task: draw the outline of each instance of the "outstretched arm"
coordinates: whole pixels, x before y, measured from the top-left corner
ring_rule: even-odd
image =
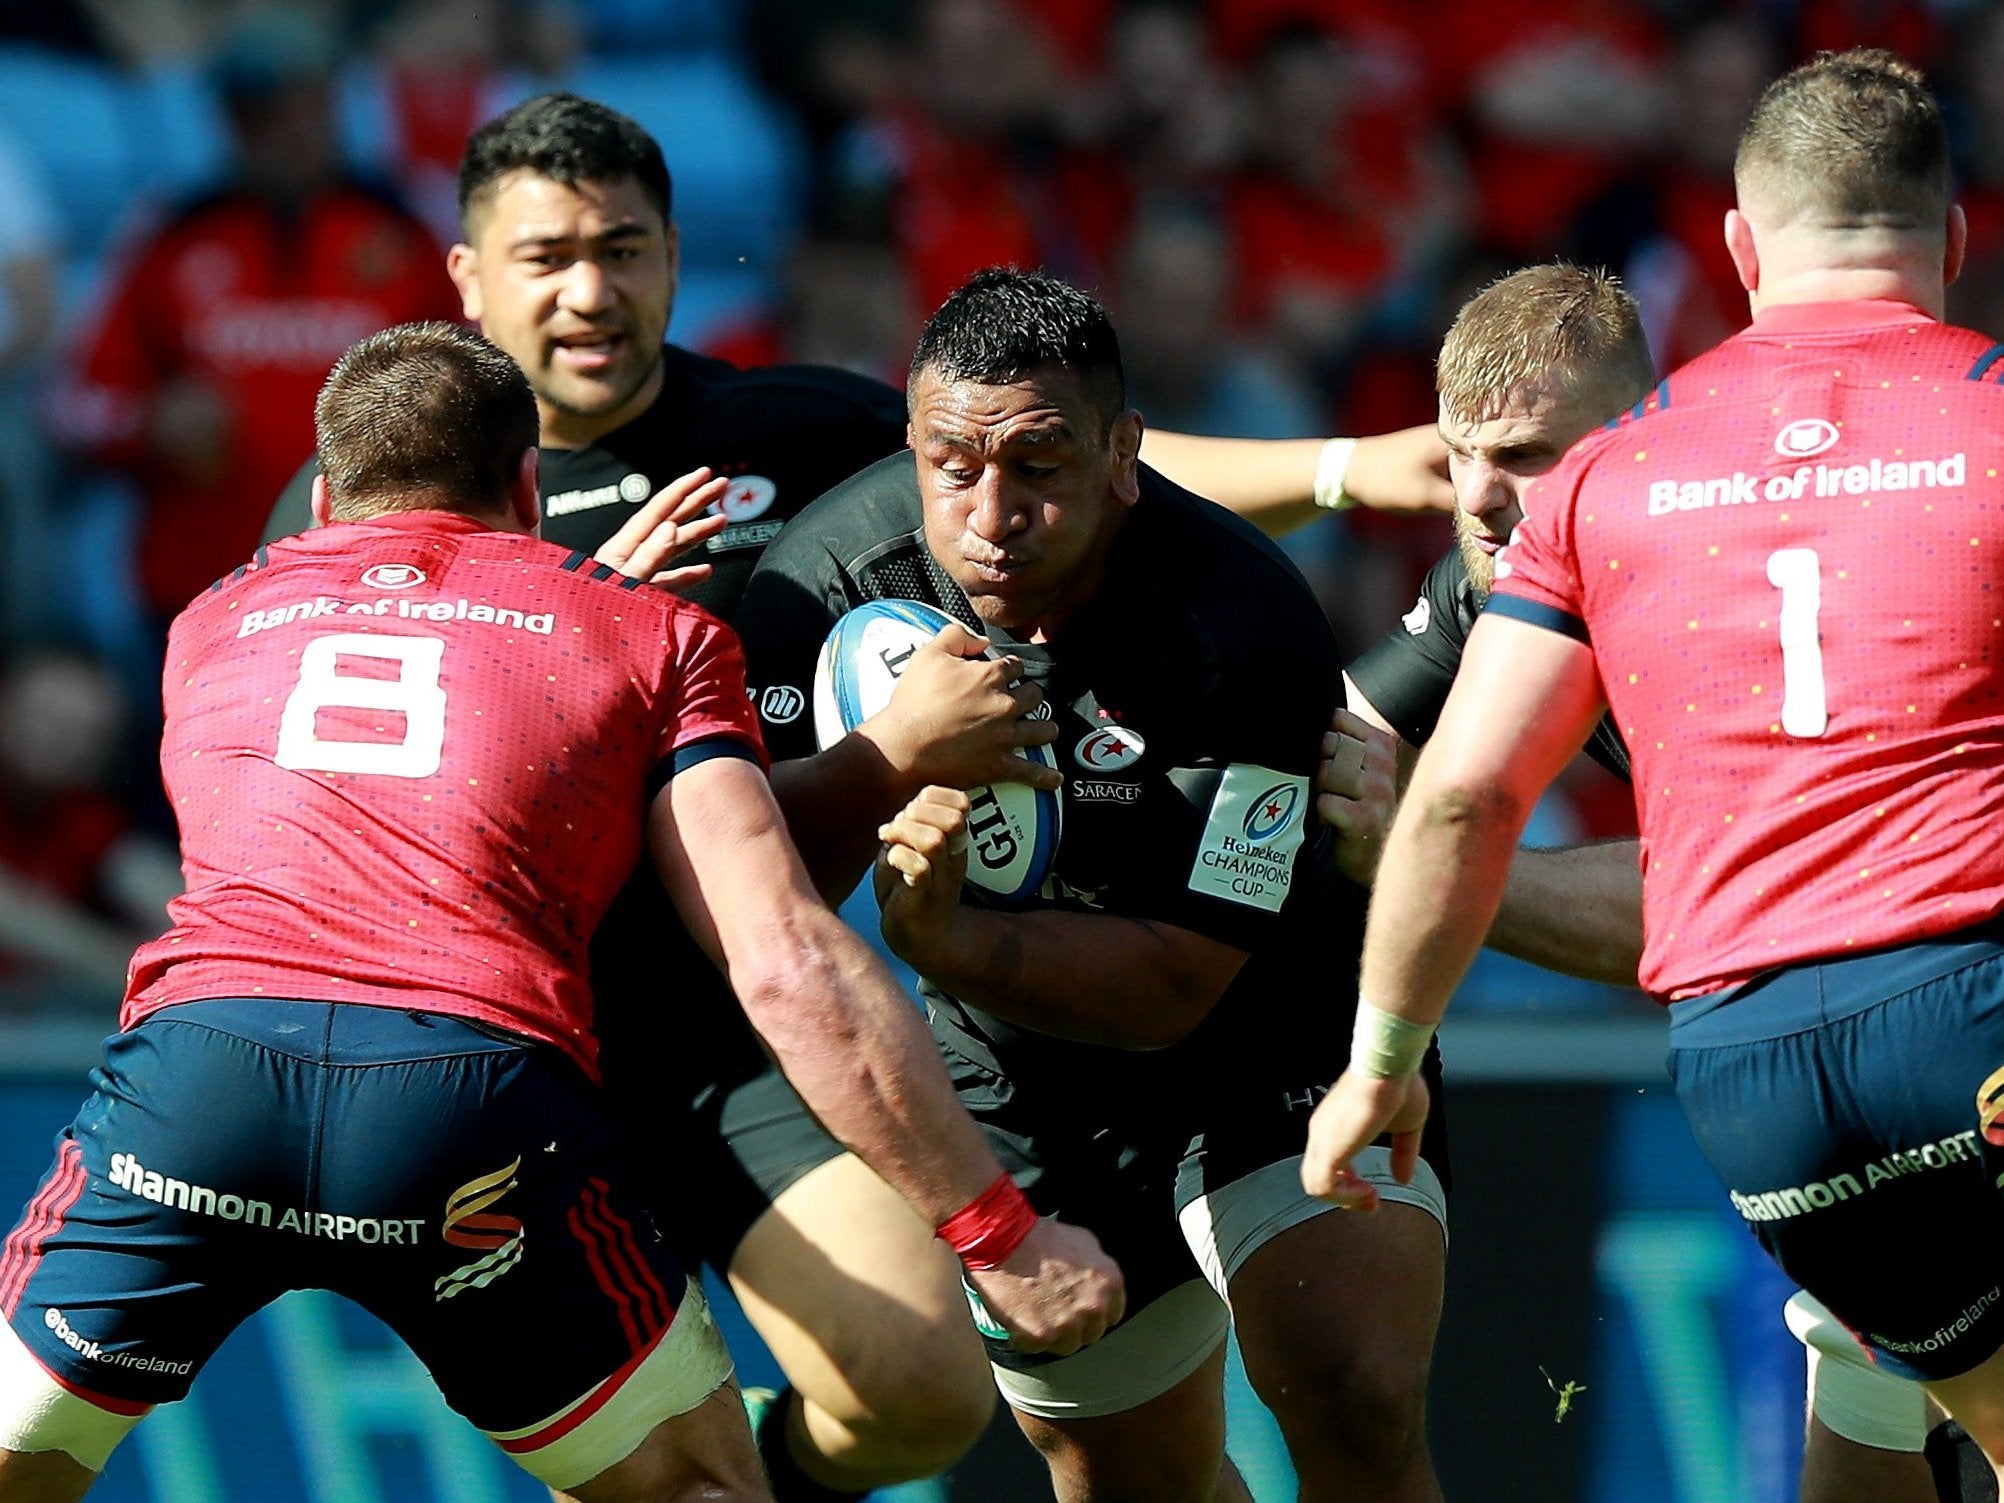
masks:
[[[692,933],[726,972],[736,996],[790,1081],[833,1134],[893,1186],[935,1227],[952,1228],[971,1206],[995,1203],[1003,1170],[957,1099],[920,1017],[873,954],[820,900],[787,836],[781,816],[757,767],[738,756],[718,756],[680,771],[652,804],[649,838],[662,877]],[[1095,1339],[1119,1318],[1124,1304],[1119,1274],[1088,1232],[1049,1220],[1034,1223],[1003,1258],[963,1255],[971,1277],[989,1305],[1027,1349],[1067,1352]]]
[[[1446,469],[1446,448],[1433,424],[1357,439],[1254,440],[1204,437],[1150,429],[1144,434],[1141,458],[1177,484],[1231,509],[1273,537],[1301,528],[1325,511],[1354,505],[1390,512],[1452,512],[1454,500]]]

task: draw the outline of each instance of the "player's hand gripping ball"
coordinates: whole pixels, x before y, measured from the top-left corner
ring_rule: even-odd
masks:
[[[816,740],[824,750],[886,707],[910,655],[955,621],[935,607],[905,599],[866,602],[842,616],[833,627],[818,657],[813,694]],[[967,789],[972,805],[968,817],[968,880],[1004,903],[1025,901],[1040,888],[1055,856],[1061,831],[1060,793],[1013,782],[998,782]],[[1059,767],[1049,746],[1033,745],[1018,753],[1047,768]]]

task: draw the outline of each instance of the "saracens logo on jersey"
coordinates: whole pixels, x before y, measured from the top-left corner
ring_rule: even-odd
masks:
[[[747,474],[733,479],[724,494],[713,504],[713,508],[733,523],[750,521],[764,514],[772,506],[778,490],[773,481],[761,475]]]
[[[400,590],[414,588],[427,582],[427,574],[415,565],[390,563],[373,565],[362,573],[361,582],[368,587],[384,590]]]
[[[1804,459],[1823,453],[1835,445],[1841,436],[1839,429],[1831,422],[1818,418],[1791,421],[1780,429],[1774,441],[1775,451],[1788,459]]]
[[[1130,768],[1143,756],[1145,744],[1138,734],[1120,726],[1105,726],[1092,730],[1075,745],[1073,756],[1082,770],[1099,774],[1114,774]]]
[[[723,515],[729,524],[707,542],[706,547],[709,552],[723,552],[764,546],[777,535],[782,525],[782,519],[760,520],[773,506],[777,497],[777,486],[770,478],[756,474],[746,474],[733,478],[723,496],[711,505],[710,513]]]

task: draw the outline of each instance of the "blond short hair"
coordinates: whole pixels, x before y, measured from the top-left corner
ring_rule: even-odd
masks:
[[[1893,228],[1940,229],[1950,202],[1949,146],[1941,112],[1920,71],[1889,50],[1861,48],[1825,54],[1783,75],[1766,89],[1743,132],[1735,162],[1735,185],[1743,210],[1753,203],[1792,220],[1803,217]]]
[[[1437,363],[1437,391],[1446,410],[1470,421],[1486,421],[1528,385],[1550,385],[1559,395],[1603,398],[1608,418],[1643,398],[1656,381],[1654,367],[1635,301],[1610,273],[1560,262],[1529,267],[1494,281],[1464,304],[1445,337]]]

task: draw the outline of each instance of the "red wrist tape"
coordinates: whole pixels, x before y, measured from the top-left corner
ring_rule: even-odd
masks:
[[[978,1196],[939,1225],[935,1234],[949,1245],[970,1272],[990,1271],[1008,1260],[1035,1227],[1040,1218],[1032,1205],[1005,1171]]]

